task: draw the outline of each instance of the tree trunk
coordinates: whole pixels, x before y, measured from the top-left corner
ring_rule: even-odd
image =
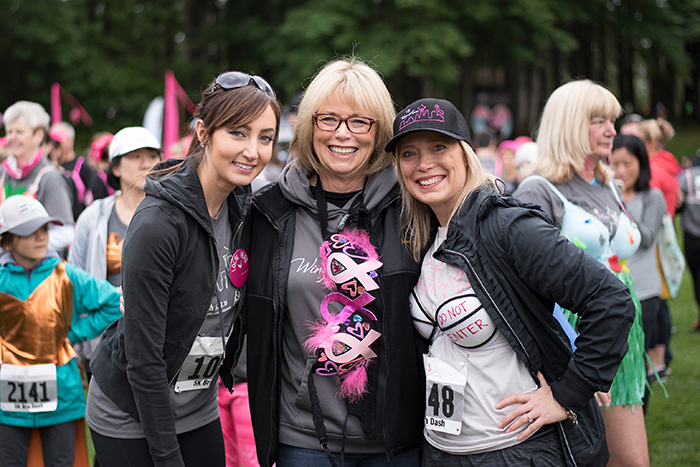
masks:
[[[461,99],[460,101],[462,113],[468,116],[473,108],[474,102],[473,104],[474,97],[473,60],[470,56],[464,59],[460,76],[460,89]]]
[[[513,108],[514,118],[514,134],[522,135],[528,133],[529,111],[529,92],[530,94],[528,65],[521,61],[517,61],[514,67],[515,73],[514,79],[515,91],[513,96],[514,110]]]

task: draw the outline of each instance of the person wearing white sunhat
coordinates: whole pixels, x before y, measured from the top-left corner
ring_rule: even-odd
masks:
[[[134,212],[145,196],[143,189],[145,182],[145,176],[161,158],[161,147],[155,136],[144,127],[128,127],[119,131],[113,138],[109,151],[110,164],[107,177],[109,185],[117,191],[109,197],[97,200],[82,213],[76,223],[74,241],[68,256],[68,261],[89,272],[99,279],[106,279],[116,287],[121,286],[121,256],[123,239]],[[99,337],[75,346],[79,356],[84,360],[87,373],[90,378],[89,360],[93,350],[99,341]]]
[[[105,281],[101,281],[72,264],[67,264],[49,249],[49,224],[62,225],[61,221],[49,215],[41,203],[30,197],[16,195],[6,199],[0,207],[0,241],[7,252],[0,259],[0,458],[4,467],[26,466],[30,440],[34,428],[40,428],[45,466],[73,466],[75,455],[76,420],[85,416],[86,404],[82,381],[71,343],[95,337],[120,315],[118,290]]]

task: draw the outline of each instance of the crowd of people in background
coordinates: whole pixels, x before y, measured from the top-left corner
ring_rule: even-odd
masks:
[[[398,112],[381,75],[358,58],[332,60],[283,108],[265,78],[235,71],[222,73],[204,89],[190,133],[176,142],[167,161],[158,137],[140,125],[94,134],[85,151],[76,150],[76,130],[67,122],[53,122],[40,104],[20,100],[4,111],[0,175],[0,466],[26,466],[33,430],[40,431],[45,466],[72,466],[83,417],[89,425],[98,465],[211,466],[568,465],[649,466],[644,416],[654,384],[661,388],[671,373],[673,325],[668,303],[679,287],[664,259],[674,216],[680,213],[687,265],[700,306],[700,155],[680,161],[666,148],[675,131],[668,121],[625,114],[612,92],[586,79],[566,83],[551,93],[534,134],[505,139],[483,127],[471,135],[463,114],[450,101],[424,98]],[[283,118],[292,135],[289,145],[277,145]]]

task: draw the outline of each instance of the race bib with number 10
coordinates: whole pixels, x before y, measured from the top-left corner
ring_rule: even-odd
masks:
[[[207,389],[217,375],[218,370],[222,363],[223,353],[223,345],[221,337],[204,337],[198,336],[195,340],[190,351],[181,369],[174,389],[177,394],[184,391]]]
[[[426,399],[425,426],[430,430],[457,435],[461,434],[464,400],[464,392],[467,381],[467,375],[463,374],[442,360],[424,355],[424,362],[426,373]]]

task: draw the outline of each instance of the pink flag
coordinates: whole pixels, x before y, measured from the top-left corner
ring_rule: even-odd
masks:
[[[163,146],[166,160],[171,157],[171,145],[180,138],[180,130],[178,104],[178,99],[190,114],[194,114],[195,106],[185,92],[176,79],[172,70],[166,70],[165,75],[164,106],[163,127]]]
[[[62,117],[61,102],[60,93],[61,87],[59,83],[53,83],[51,87],[51,116],[52,124],[58,123],[62,121]]]
[[[53,83],[51,89],[51,116],[52,124],[54,124],[62,121],[61,97],[72,107],[69,115],[74,126],[82,120],[85,125],[89,127],[93,125],[93,120],[87,112],[77,100],[57,83]]]

